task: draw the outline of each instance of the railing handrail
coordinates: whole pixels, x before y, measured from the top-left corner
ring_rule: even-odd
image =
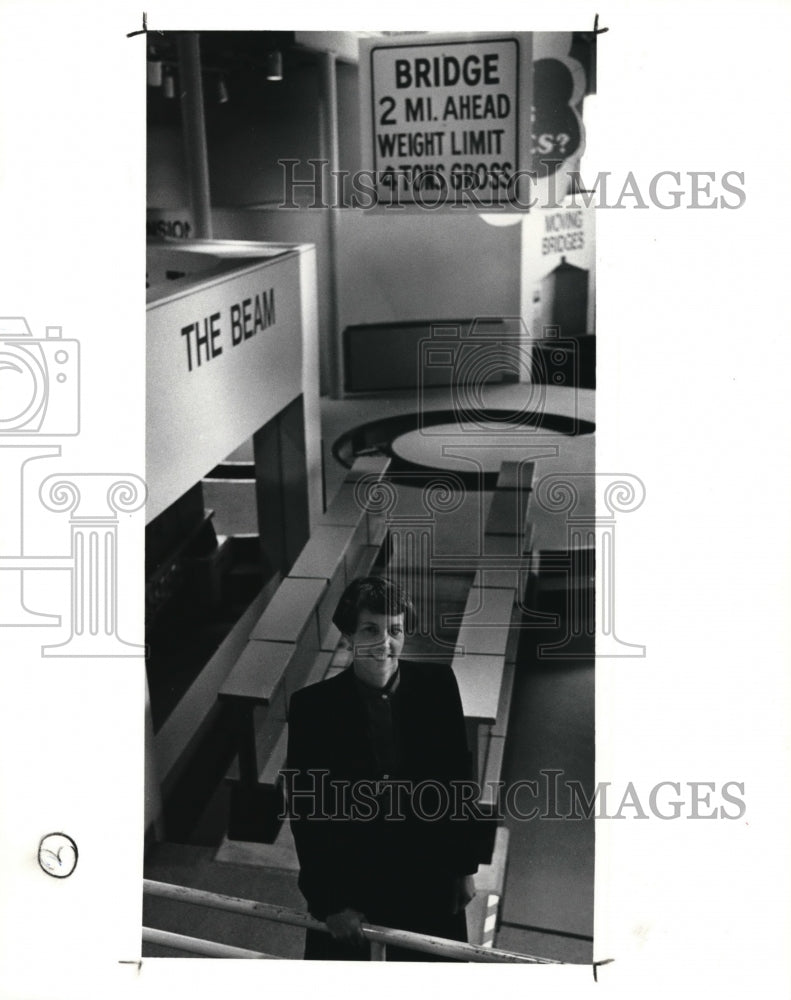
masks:
[[[143,879],[144,894],[248,915],[276,922],[329,933],[326,924],[303,912],[286,907],[148,879]],[[460,942],[403,930],[364,923],[362,928],[366,938],[374,944],[395,945],[463,961],[498,963],[559,964],[556,960]]]
[[[207,957],[222,958],[280,960],[280,957],[240,947],[154,928],[144,927],[142,937],[144,942],[162,945],[169,948]]]

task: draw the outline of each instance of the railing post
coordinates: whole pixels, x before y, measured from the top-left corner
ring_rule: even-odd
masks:
[[[381,942],[370,942],[370,961],[386,961],[386,945]]]

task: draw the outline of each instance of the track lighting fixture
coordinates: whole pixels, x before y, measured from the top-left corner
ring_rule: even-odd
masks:
[[[175,96],[175,80],[172,71],[166,70],[163,75],[162,86],[162,90],[163,96],[167,99],[173,99]]]
[[[162,83],[162,61],[159,59],[155,49],[151,46],[148,51],[147,68],[147,85],[150,87],[159,87]]]
[[[266,53],[265,57],[266,79],[269,81],[281,81],[283,78],[283,66],[282,53],[278,50],[271,50]]]

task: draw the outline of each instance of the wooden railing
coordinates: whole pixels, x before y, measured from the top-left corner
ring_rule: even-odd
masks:
[[[280,957],[252,950],[154,928],[143,927],[142,938],[144,942],[167,947],[168,948],[206,957],[219,958],[267,959],[275,960]]]
[[[371,960],[386,960],[386,946],[392,945],[459,961],[495,963],[563,964],[550,959],[475,945],[376,925],[363,924],[364,935],[371,944]],[[152,880],[143,879],[144,893],[148,895],[246,915],[285,924],[329,933],[327,925],[302,912],[285,907]],[[275,957],[266,954],[144,927],[142,940],[198,954],[234,958],[245,957],[261,959]]]

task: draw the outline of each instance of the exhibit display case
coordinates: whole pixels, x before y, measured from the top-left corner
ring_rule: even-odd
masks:
[[[146,617],[147,665],[155,756],[161,782],[174,779],[188,751],[216,707],[217,691],[247,637],[247,619],[257,617],[302,548],[322,510],[315,249],[312,245],[199,240],[149,242],[147,250],[146,547]]]

